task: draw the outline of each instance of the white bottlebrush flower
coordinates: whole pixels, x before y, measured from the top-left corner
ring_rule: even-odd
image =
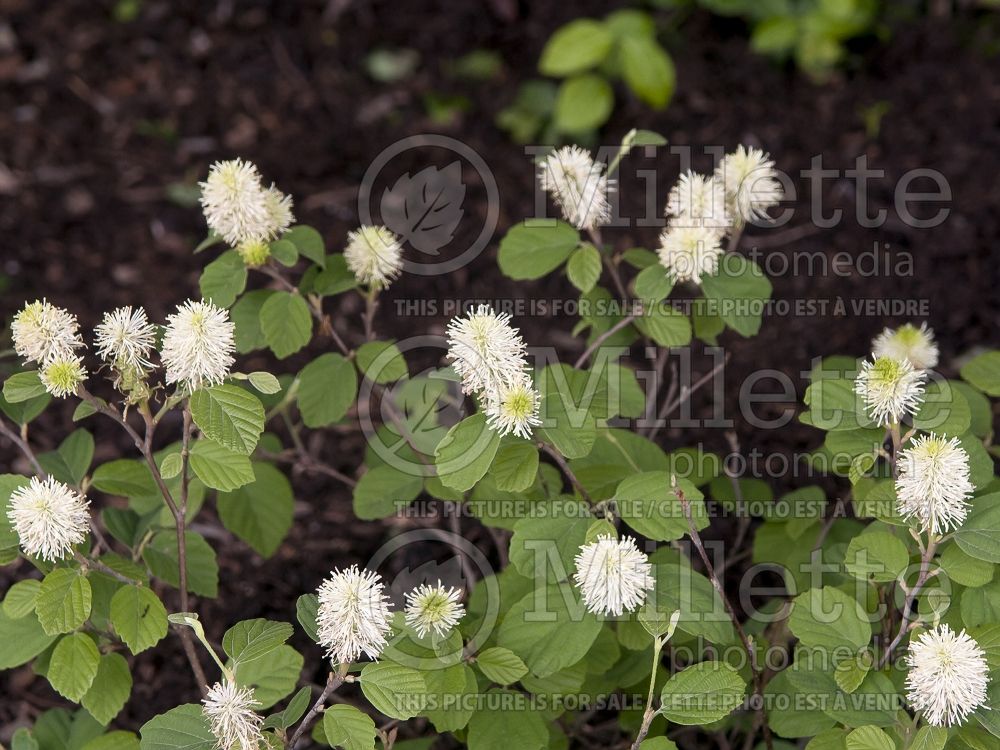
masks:
[[[141,307],[133,308],[129,306],[120,308],[104,314],[102,322],[95,329],[95,339],[98,354],[103,361],[120,371],[132,371],[143,370],[153,367],[149,356],[155,344],[156,328],[148,320],[145,310]]]
[[[526,355],[526,346],[518,331],[510,325],[510,315],[506,313],[496,314],[489,305],[480,305],[466,317],[454,317],[447,326],[448,344],[448,355],[453,368],[462,379],[464,393],[485,394],[488,398],[498,393],[502,387],[522,382],[527,368]]]
[[[744,222],[765,217],[768,208],[778,204],[783,198],[783,188],[778,178],[773,159],[760,149],[739,145],[735,151],[725,156],[716,168],[715,175],[722,183],[726,196],[728,208],[734,220],[740,224]]]
[[[916,517],[924,531],[942,534],[963,524],[968,512],[968,499],[975,489],[970,479],[969,457],[957,438],[948,439],[931,434],[914,440],[912,446],[901,452],[899,458],[899,475],[895,482],[898,512],[905,518]]]
[[[403,265],[402,254],[402,243],[396,235],[384,226],[371,226],[365,225],[354,231],[348,233],[348,242],[344,252],[348,267],[362,284],[378,288],[386,288],[400,274]]]
[[[274,228],[271,203],[262,185],[258,169],[253,163],[239,159],[216,162],[211,166],[206,181],[199,184],[201,188],[201,203],[208,226],[233,247],[250,240],[268,240],[274,237]]]
[[[582,546],[575,559],[575,580],[582,593],[586,607],[591,613],[620,615],[624,612],[630,612],[642,605],[646,597],[646,592],[654,587],[654,581],[647,555],[638,549],[633,537],[623,537],[620,541],[609,535],[602,535],[592,543]]]
[[[253,688],[242,687],[227,679],[212,685],[203,701],[203,714],[208,720],[210,729],[216,740],[217,750],[256,750],[264,741],[262,730],[263,718],[254,711],[261,705],[255,698]]]
[[[45,481],[33,476],[28,484],[17,489],[11,495],[7,515],[20,540],[22,549],[26,554],[52,562],[58,561],[69,554],[73,546],[85,540],[89,529],[90,519],[87,499],[69,487],[49,476]]]
[[[54,358],[64,358],[73,356],[75,350],[83,346],[83,342],[80,336],[76,317],[64,309],[53,305],[44,300],[38,300],[26,304],[15,316],[12,322],[11,331],[16,353],[28,362],[43,364]]]
[[[906,359],[918,370],[934,368],[939,361],[939,351],[933,335],[933,330],[928,328],[924,321],[919,328],[909,323],[894,330],[888,327],[872,341],[873,353],[877,356],[886,356],[898,359]]]
[[[910,643],[906,661],[909,670],[906,679],[907,698],[914,709],[922,712],[927,722],[935,726],[950,726],[964,723],[968,716],[986,702],[989,670],[984,652],[976,641],[963,630],[956,634],[945,624],[926,632]]]
[[[666,215],[671,218],[674,226],[706,227],[722,231],[730,230],[732,223],[732,217],[727,216],[725,194],[721,181],[714,176],[708,176],[689,171],[681,175],[678,181],[669,193],[666,209]]]
[[[327,656],[339,664],[355,662],[363,652],[371,659],[377,659],[387,644],[387,636],[391,629],[387,597],[380,576],[372,571],[360,569],[355,565],[343,571],[335,570],[328,579],[324,580],[318,590],[319,604],[317,619],[319,644],[326,649]]]
[[[863,397],[869,415],[880,427],[900,422],[903,417],[914,413],[922,400],[924,373],[913,368],[909,361],[880,356],[871,361],[865,361],[855,381],[855,392]]]
[[[504,384],[488,396],[485,412],[488,426],[502,437],[512,433],[525,439],[530,439],[533,427],[540,425],[541,421],[539,417],[540,395],[533,387],[529,377],[525,375],[522,379],[510,384]]]
[[[166,369],[166,383],[181,383],[192,392],[205,385],[217,385],[227,377],[234,362],[232,354],[235,350],[234,335],[234,326],[226,310],[218,307],[209,302],[188,300],[177,308],[177,312],[167,317],[167,324],[162,343],[161,358]]]
[[[291,196],[283,193],[273,185],[264,190],[265,204],[269,222],[269,237],[274,238],[288,231],[295,219],[293,212],[293,202]]]
[[[577,146],[566,146],[550,153],[541,164],[539,175],[541,186],[559,206],[565,219],[579,229],[593,229],[608,222],[610,216],[609,191],[614,190],[614,182],[605,177],[603,164],[595,163],[588,151]]]
[[[39,378],[48,393],[58,398],[63,398],[76,393],[79,386],[85,381],[87,374],[80,357],[72,355],[50,359],[39,371]]]
[[[724,251],[721,242],[721,236],[718,230],[704,226],[677,226],[670,224],[660,235],[659,260],[675,281],[690,281],[700,285],[702,276],[715,274],[719,261]]]
[[[418,637],[423,638],[430,630],[440,637],[446,637],[465,614],[465,610],[460,601],[461,593],[457,588],[445,588],[439,580],[436,586],[422,584],[406,594],[405,622],[417,632]]]

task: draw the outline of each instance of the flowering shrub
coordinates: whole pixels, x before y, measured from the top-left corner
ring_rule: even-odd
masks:
[[[993,574],[1000,559],[1000,493],[992,464],[992,397],[1000,396],[1000,351],[966,360],[956,381],[937,375],[938,349],[926,325],[887,330],[872,343],[871,358],[828,357],[813,369],[801,420],[827,434],[812,463],[850,483],[843,499],[806,485],[775,502],[765,482],[743,478],[714,453],[656,442],[664,422],[709,380],[671,388],[658,408],[665,355],[643,387],[626,354],[637,341],[656,352],[758,332],[771,283],[739,250],[742,233],[783,199],[770,156],[740,145],[711,174],[685,173],[670,193],[658,249],[619,249],[604,240],[619,160],[633,145],[657,141],[655,134],[631,132],[607,167],[576,146],[554,151],[539,164],[539,180],[564,217],[519,222],[500,241],[498,265],[513,280],[538,279],[561,268],[581,296],[575,333],[587,341],[575,364],[543,361],[507,312],[478,304],[451,319],[435,366],[413,375],[403,346],[375,331],[378,297],[405,269],[405,245],[386,227],[364,226],[347,236],[344,253],[329,253],[318,231],[294,223],[292,201],[243,160],[215,164],[201,190],[210,236],[196,251],[225,246],[200,277],[201,298],[185,301],[159,327],[138,307],[111,311],[87,338],[71,313],[46,300],[27,303],[12,323],[15,348],[26,368],[3,383],[1,433],[18,448],[32,475],[0,475],[0,559],[20,573],[0,606],[0,669],[30,665],[72,708],[51,708],[12,738],[16,750],[220,749],[303,746],[310,742],[355,749],[414,745],[400,737],[438,732],[472,748],[629,747],[653,750],[701,746],[712,735],[724,746],[826,749],[990,747],[1000,733],[995,710],[1000,598]],[[293,492],[287,466],[332,477],[350,487],[359,520],[398,516],[428,557],[433,539],[450,542],[463,571],[460,584],[435,576],[400,590],[383,558],[333,570],[281,620],[201,621],[197,600],[217,596],[219,571],[202,508],[212,498],[221,525],[264,557],[274,554],[292,525]],[[188,661],[203,698],[154,716],[135,734],[112,727],[132,691],[135,658],[167,638],[171,623]],[[335,428],[363,429],[369,446],[359,478],[343,474],[314,454],[307,433]],[[31,426],[53,398],[74,400],[76,428],[53,451],[39,452]],[[96,446],[87,421],[110,418],[128,437],[137,454],[92,466]],[[703,533],[728,514],[738,522],[725,559]],[[356,326],[330,313],[330,298],[357,294],[364,307]],[[240,372],[237,356],[268,349],[275,371]],[[754,566],[736,587],[727,567],[746,542]],[[485,527],[494,547],[483,551],[463,538],[462,521]],[[313,343],[325,351],[291,374],[280,363]],[[290,644],[294,622],[317,647],[306,657]],[[437,528],[441,515],[413,513],[417,501],[443,509],[451,529]],[[763,603],[752,580],[770,576]]]

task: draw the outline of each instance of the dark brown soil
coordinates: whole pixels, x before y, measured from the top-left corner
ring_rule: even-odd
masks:
[[[266,177],[295,196],[297,218],[320,229],[332,250],[357,223],[357,188],[373,156],[406,135],[440,131],[462,140],[485,158],[502,194],[499,234],[479,258],[448,277],[405,277],[392,287],[376,323],[382,335],[397,338],[443,330],[446,315],[396,317],[394,299],[574,298],[575,292],[563,276],[516,286],[499,275],[495,262],[498,237],[534,208],[530,158],[493,125],[495,113],[510,102],[519,82],[533,76],[540,49],[553,28],[575,16],[608,13],[607,2],[330,2],[300,2],[143,2],[135,21],[113,21],[111,3],[0,0],[0,239],[6,289],[0,308],[6,319],[26,300],[43,295],[77,313],[86,329],[117,304],[143,304],[155,320],[196,291],[205,256],[191,255],[206,231],[198,207],[178,205],[172,185],[193,186],[214,159],[239,155],[257,163]],[[801,395],[812,358],[833,353],[863,354],[875,333],[910,316],[857,315],[849,308],[852,299],[926,300],[947,373],[954,358],[974,347],[1000,344],[1000,218],[1000,83],[989,50],[997,38],[985,20],[970,16],[900,27],[886,44],[858,43],[850,69],[823,86],[748,52],[743,24],[695,14],[664,38],[677,64],[679,88],[669,109],[656,114],[618,91],[619,105],[603,136],[612,145],[632,126],[657,130],[678,146],[758,144],[773,154],[780,168],[795,176],[820,154],[825,168],[848,169],[861,154],[886,176],[870,184],[871,211],[889,209],[885,226],[866,229],[853,218],[858,193],[851,179],[827,179],[820,190],[826,212],[841,207],[846,218],[834,229],[813,232],[807,212],[812,193],[800,178],[794,217],[785,229],[749,231],[744,249],[759,239],[768,254],[857,255],[878,248],[881,272],[815,275],[776,272],[772,279],[777,300],[829,300],[826,315],[768,317],[759,336],[746,341],[727,332],[727,414],[737,415],[738,386],[751,371],[767,366],[789,374]],[[197,603],[216,638],[229,623],[250,616],[293,617],[295,599],[335,564],[363,560],[388,533],[386,525],[352,521],[349,494],[337,484],[299,475],[297,521],[289,541],[266,562],[226,535],[212,540],[219,553],[224,588],[218,603]],[[195,696],[174,637],[141,661],[133,701],[117,723],[133,730],[153,714]],[[893,208],[893,189],[904,172],[917,168],[939,169],[951,187],[950,217],[934,230],[908,228]],[[795,422],[780,430],[758,430],[735,417],[742,450],[798,454],[816,445],[817,434]],[[659,206],[678,173],[676,156],[626,158],[621,186],[623,213],[636,217],[644,204],[635,170],[658,167]],[[415,77],[396,84],[375,83],[361,63],[373,47],[415,48],[422,58]],[[448,61],[484,47],[501,53],[505,67],[499,80],[478,84],[449,76]],[[569,335],[574,319],[525,317],[517,320],[530,342],[555,345],[568,359],[583,350]],[[43,707],[55,696],[38,680],[26,691],[23,675],[3,676],[11,697],[0,709],[0,728],[26,706]],[[429,120],[422,101],[430,93],[463,94],[472,106],[447,127]],[[727,450],[722,429],[661,432],[659,440],[667,449],[703,442],[709,450]],[[327,460],[350,474],[362,461],[362,441],[337,438],[318,448]],[[482,190],[473,184],[456,242],[472,241],[485,209]],[[606,238],[622,247],[652,246],[657,228],[607,229]],[[109,424],[96,424],[100,462],[126,449]],[[356,327],[358,307],[338,301],[337,329]],[[866,132],[863,111],[888,106],[877,132]],[[780,476],[770,480],[778,493],[805,481]],[[695,374],[712,366],[696,344]],[[711,411],[711,395],[695,397],[696,413]],[[21,469],[9,445],[2,470]],[[310,665],[319,665],[318,653],[298,638]],[[899,275],[904,252],[912,255],[912,268]],[[301,363],[298,357],[280,366],[290,372]],[[844,315],[834,311],[839,298],[849,306]],[[770,406],[772,415],[796,404]],[[40,448],[55,439],[38,434]]]

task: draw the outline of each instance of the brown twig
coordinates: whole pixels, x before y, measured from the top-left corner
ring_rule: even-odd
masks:
[[[0,418],[0,432],[14,443],[32,466],[41,479],[45,479],[47,474],[39,462],[25,437],[13,430]]]
[[[288,750],[294,750],[296,744],[302,735],[312,723],[317,715],[324,707],[331,694],[343,684],[347,669],[347,665],[342,663],[336,673],[332,672],[329,673],[326,685],[316,701],[302,720],[287,744]]]
[[[574,488],[588,503],[592,505],[593,501],[589,494],[579,481],[563,457],[559,452],[543,442],[538,442],[537,447],[551,457],[570,482]]]
[[[905,636],[908,631],[914,603],[922,588],[932,576],[930,569],[930,562],[934,556],[939,539],[931,536],[926,547],[922,550],[921,561],[918,577],[913,587],[908,590],[905,598],[900,625],[896,635],[886,649],[879,664],[879,669],[883,669],[890,661],[893,653]]]
[[[589,358],[604,342],[616,333],[629,325],[638,317],[639,313],[631,313],[612,326],[606,331],[598,336],[588,348],[581,354],[573,365],[574,369],[580,369],[586,363]]]
[[[715,375],[725,367],[729,360],[730,355],[727,351],[724,360],[703,376],[690,387],[680,386],[680,391],[673,400],[665,400],[664,404],[657,416],[656,422],[649,430],[646,435],[647,439],[653,440],[665,424],[668,416],[702,387],[713,379]],[[677,379],[675,368],[671,387],[673,391],[673,384]]]

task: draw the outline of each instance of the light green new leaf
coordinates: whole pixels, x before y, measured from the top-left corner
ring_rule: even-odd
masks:
[[[295,649],[283,643],[249,662],[241,663],[236,671],[236,680],[238,684],[254,688],[255,698],[260,704],[259,709],[267,709],[286,697],[294,691],[303,667],[304,659]]]
[[[1000,351],[995,351],[986,352],[972,359],[961,368],[960,374],[963,379],[988,395],[1000,398]]]
[[[788,624],[792,632],[800,641],[803,646],[829,649],[846,648],[855,651],[868,644],[872,636],[871,626],[861,605],[846,593],[830,586],[811,589],[795,598]]]
[[[294,500],[291,484],[284,474],[272,464],[263,462],[253,462],[252,467],[256,480],[231,492],[219,492],[217,499],[217,509],[221,520],[227,529],[246,542],[263,557],[269,557],[276,552],[292,525]]]
[[[508,649],[496,647],[483,650],[476,656],[475,664],[487,678],[501,685],[508,685],[518,681],[527,674],[528,668],[520,658]]]
[[[238,665],[260,658],[286,642],[293,634],[292,624],[262,618],[240,621],[224,633],[222,644],[224,652]]]
[[[100,660],[100,653],[91,637],[83,632],[64,636],[57,644],[52,654],[47,676],[52,686],[59,694],[72,701],[79,702],[90,688],[97,674]]]
[[[305,366],[299,374],[299,388],[297,394],[297,404],[304,423],[307,427],[315,429],[337,422],[345,415],[357,396],[358,385],[356,372],[352,363],[341,355],[327,352]]]
[[[334,747],[342,747],[346,750],[374,750],[376,735],[375,722],[366,714],[352,706],[341,704],[328,707],[323,714],[323,731],[327,742]]]
[[[392,718],[403,720],[409,719],[425,710],[422,700],[426,693],[426,683],[421,673],[417,669],[387,661],[367,664],[362,670],[360,678],[362,691],[366,697],[377,710]]]
[[[539,453],[537,448],[526,440],[501,444],[490,470],[490,475],[494,478],[497,489],[506,492],[518,492],[526,490],[534,483],[539,464]]]
[[[559,131],[570,134],[586,133],[599,127],[606,122],[612,111],[614,102],[614,94],[610,83],[602,76],[594,74],[583,74],[567,79],[560,85],[557,95],[554,116],[554,124]]]
[[[137,654],[155,645],[166,636],[168,625],[166,609],[156,594],[148,587],[124,586],[116,591],[110,602],[110,620],[120,638],[124,641],[133,654]]]
[[[724,662],[704,661],[687,668],[671,676],[662,689],[660,713],[672,722],[684,725],[706,724],[722,719],[742,703],[745,690],[744,680],[732,666]]]
[[[353,506],[355,515],[362,520],[372,520],[388,517],[398,513],[412,502],[419,494],[423,485],[422,478],[402,471],[391,465],[387,464],[369,469],[358,482],[353,491]]]
[[[906,568],[909,562],[909,554],[904,543],[890,533],[884,532],[872,532],[857,536],[849,543],[845,557],[845,567],[854,577],[862,579],[870,579],[877,582],[889,582],[895,580]]]
[[[438,445],[435,451],[435,463],[440,481],[447,487],[461,491],[469,490],[482,478],[490,467],[500,445],[500,436],[488,427],[484,413],[477,412],[452,427]]]
[[[2,609],[4,614],[11,619],[19,619],[33,613],[41,582],[35,579],[24,579],[13,584],[8,590],[3,600]]]
[[[212,440],[195,440],[191,450],[190,465],[196,476],[211,488],[226,492],[234,490],[254,481],[255,475],[250,459],[245,455],[232,451]]]
[[[267,344],[279,359],[283,359],[298,351],[308,344],[312,334],[312,318],[308,305],[301,295],[280,291],[271,295],[261,306],[259,316],[261,332]]]
[[[579,290],[585,293],[594,288],[601,275],[601,257],[599,252],[592,244],[584,243],[570,255],[566,268],[567,275],[571,283]]]
[[[868,725],[857,728],[848,734],[846,738],[846,750],[895,750],[895,744],[891,737],[883,730],[875,726]]]
[[[376,383],[384,384],[393,383],[408,376],[408,371],[406,361],[399,349],[393,341],[370,341],[359,347],[356,353],[356,360],[358,367],[368,379]]]
[[[539,62],[539,71],[548,76],[563,77],[595,67],[605,59],[610,51],[613,39],[606,25],[596,20],[580,18],[566,24],[554,32],[543,49]]]
[[[190,398],[191,413],[195,423],[206,436],[232,451],[246,455],[253,453],[264,427],[264,409],[259,399],[245,389],[232,385],[224,384],[195,391]]]
[[[92,589],[89,581],[79,570],[67,568],[55,568],[43,579],[35,603],[35,609],[39,622],[47,634],[53,635],[70,632],[81,626],[90,615],[92,604]]]
[[[201,705],[195,704],[184,704],[153,718],[140,728],[140,750],[214,750],[217,740],[211,732]]]
[[[128,663],[124,657],[117,653],[112,652],[101,656],[96,675],[90,688],[82,699],[81,704],[100,724],[106,725],[120,712],[128,700],[133,682]]]
[[[199,283],[202,298],[224,308],[230,307],[245,289],[247,278],[247,269],[240,255],[232,250],[228,250],[204,267]]]
[[[621,58],[623,75],[628,86],[639,98],[655,109],[662,109],[670,100],[676,87],[676,73],[672,59],[653,37],[632,37],[622,39],[621,46]]]
[[[527,280],[540,278],[552,271],[563,263],[580,243],[579,234],[575,228],[565,222],[547,219],[533,219],[517,224],[510,229],[501,241],[498,254],[498,262],[501,272],[506,276],[515,280]]]

